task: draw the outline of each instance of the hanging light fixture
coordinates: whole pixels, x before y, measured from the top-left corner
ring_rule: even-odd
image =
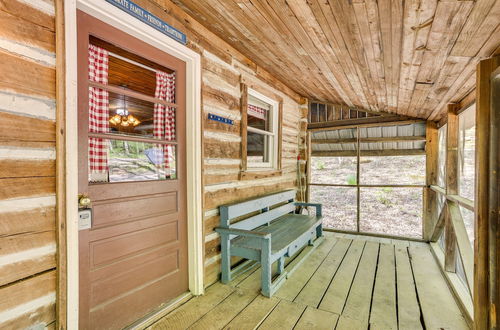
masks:
[[[132,127],[138,126],[141,122],[140,120],[131,114],[129,114],[126,103],[125,98],[125,96],[123,96],[122,101],[122,107],[116,109],[116,114],[109,119],[109,122],[113,125],[117,126],[119,125],[125,127],[134,126]]]

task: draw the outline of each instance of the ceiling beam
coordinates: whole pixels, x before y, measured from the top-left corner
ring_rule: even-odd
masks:
[[[383,137],[372,137],[360,138],[360,143],[368,143],[391,142],[408,142],[425,141],[427,136],[405,136]],[[342,138],[338,139],[315,139],[311,140],[312,144],[328,144],[351,143],[356,143],[356,138]]]
[[[360,150],[360,156],[402,156],[421,155],[425,155],[425,149],[389,149],[387,150]],[[312,156],[317,157],[353,157],[357,156],[357,152],[355,150],[351,150],[345,151],[346,150],[338,151],[318,151],[312,150]]]

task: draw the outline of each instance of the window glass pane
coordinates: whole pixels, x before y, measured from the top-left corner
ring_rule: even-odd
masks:
[[[310,177],[311,183],[347,184],[352,185],[356,185],[357,157],[312,157],[311,178]]]
[[[369,157],[360,157],[360,184],[421,184],[425,184],[425,155],[418,155],[416,156],[391,156]]]
[[[157,180],[176,179],[176,153],[175,146],[171,145],[154,144],[135,141],[129,141],[89,138],[89,183],[144,181]]]
[[[447,124],[438,129],[438,168],[437,183],[440,187],[445,188],[446,162],[446,151],[447,129]]]
[[[464,266],[463,261],[460,254],[458,249],[458,245],[456,245],[456,252],[455,256],[456,264],[456,273],[462,282],[466,289],[468,287],[465,270]]]
[[[271,132],[273,131],[272,124],[271,113],[272,109],[271,105],[264,102],[256,98],[251,95],[249,95],[247,114],[247,126],[251,127],[265,131]]]
[[[98,116],[99,110],[93,111],[89,109],[89,117],[90,123],[102,127],[97,129],[91,125],[89,131],[95,133],[114,133],[124,135],[131,135],[170,141],[175,140],[175,108],[149,102],[123,95],[105,91],[102,89],[91,87],[89,89],[90,95],[108,95],[109,104],[108,109],[108,116]],[[108,119],[107,129],[102,128],[106,123]],[[92,107],[92,100],[89,99],[90,107]],[[90,96],[91,99],[99,99],[94,96]],[[105,109],[105,107],[100,108]]]
[[[247,162],[254,164],[262,163],[266,163],[270,162],[270,155],[272,150],[269,149],[272,148],[272,141],[273,137],[266,135],[252,132],[248,132],[247,139]]]
[[[407,237],[422,238],[422,196],[423,188],[361,188],[360,203],[360,231],[384,234]]]
[[[471,211],[461,206],[459,206],[462,217],[463,220],[465,225],[468,236],[472,246],[474,245],[474,212]]]
[[[168,80],[174,84],[171,90],[173,96],[175,93],[175,75],[172,70],[158,64],[135,54],[129,52],[121,48],[92,36],[90,36],[90,43],[108,51],[108,85],[115,86],[143,94],[152,97],[157,97],[157,71],[172,75],[173,80]],[[174,99],[168,101],[174,103]]]
[[[459,179],[459,195],[472,200],[474,199],[475,166],[475,106],[473,106],[466,110],[459,115],[459,157],[458,161]]]
[[[314,203],[322,203],[323,225],[324,227],[342,230],[357,231],[356,221],[357,223],[357,197],[356,188],[344,187],[309,186],[310,190],[310,200]]]

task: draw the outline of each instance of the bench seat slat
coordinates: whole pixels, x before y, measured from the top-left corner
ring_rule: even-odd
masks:
[[[285,214],[289,213],[295,210],[295,203],[289,203],[276,208],[249,218],[231,225],[231,228],[248,230],[252,230],[280,217]]]
[[[266,232],[272,234],[271,249],[273,254],[285,248],[302,234],[311,228],[316,226],[321,219],[314,216],[291,214],[286,214],[273,222],[268,226],[264,226],[254,229],[260,232]],[[244,237],[238,237],[231,241],[232,246],[237,246],[243,248],[259,250],[261,249],[260,241],[255,239]]]
[[[230,220],[244,215],[255,211],[260,210],[269,206],[278,204],[295,198],[296,190],[288,190],[283,192],[259,198],[244,202],[221,206],[221,210],[223,207],[227,213],[227,219]]]

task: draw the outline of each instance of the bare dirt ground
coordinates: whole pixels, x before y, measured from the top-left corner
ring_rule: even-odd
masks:
[[[422,238],[422,188],[396,188],[382,187],[380,188],[361,188],[360,199],[361,204],[360,215],[360,231],[408,237]],[[425,184],[425,156],[395,156],[393,157],[363,157],[360,163],[361,171],[360,184]],[[311,201],[323,203],[324,223],[326,227],[348,230],[356,230],[357,191],[355,187],[337,187],[311,186]],[[312,159],[311,182],[315,183],[356,184],[356,158],[318,157]]]

